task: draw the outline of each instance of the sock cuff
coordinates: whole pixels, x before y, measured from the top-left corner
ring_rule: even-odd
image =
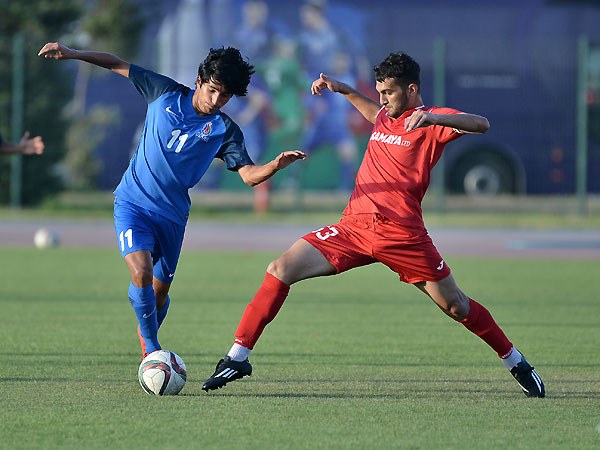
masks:
[[[154,293],[153,288],[151,284],[147,286],[141,288],[136,286],[131,282],[130,283],[128,293],[130,299],[137,300],[148,298],[149,296],[154,297]]]
[[[290,286],[284,283],[276,277],[266,271],[265,277],[263,281],[263,287],[265,287],[273,290],[280,294],[289,294]]]

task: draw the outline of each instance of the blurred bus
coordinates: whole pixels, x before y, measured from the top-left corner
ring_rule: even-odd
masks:
[[[165,18],[148,25],[162,31],[149,32],[146,48],[159,49],[157,65],[154,50],[138,61],[189,84],[194,79],[199,57],[211,46],[238,45],[244,54],[252,54],[251,61],[260,65],[273,58],[272,54],[253,54],[249,45],[259,34],[247,33],[246,41],[236,42],[233,37],[243,24],[244,5],[249,1],[261,1],[268,6],[269,39],[297,43],[303,30],[303,6],[308,1],[322,8],[343,49],[351,55],[358,83],[376,97],[372,68],[391,52],[403,50],[421,63],[423,99],[426,105],[448,106],[485,116],[490,120],[491,128],[486,134],[469,136],[449,144],[443,162],[445,188],[452,193],[574,194],[576,190],[578,72],[584,62],[588,68],[587,115],[588,121],[587,192],[600,193],[600,46],[600,0],[430,0],[423,2],[376,0],[285,0],[180,0],[174,3],[165,1]],[[318,152],[304,164],[303,185],[304,189],[335,189],[336,152]],[[275,111],[286,98],[283,87],[308,92],[311,74],[293,83],[281,76],[273,78],[282,81],[280,91],[272,93]],[[114,89],[116,81],[110,79],[111,88],[94,90],[103,101],[108,95],[136,97],[128,85]],[[137,102],[131,101],[136,110],[124,114],[123,130],[134,129],[141,114]],[[364,125],[355,128],[360,147],[364,147],[371,129]],[[188,21],[201,24],[202,36],[190,38]],[[579,42],[583,36],[589,43],[589,51],[583,62],[579,54]],[[119,164],[104,162],[107,167],[126,166],[128,156],[118,149]],[[284,110],[302,113],[303,104],[284,105]],[[315,32],[314,46],[324,44]],[[114,186],[115,180],[106,178],[102,183]],[[114,177],[121,174],[117,170],[105,173]],[[289,63],[282,66],[291,70],[298,65]],[[435,73],[444,82],[434,84]],[[328,63],[325,55],[319,68]],[[107,150],[117,146],[103,145]]]

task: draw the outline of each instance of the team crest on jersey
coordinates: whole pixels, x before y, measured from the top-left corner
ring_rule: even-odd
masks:
[[[212,122],[209,122],[205,124],[200,132],[196,134],[197,137],[205,141],[208,141],[211,133],[212,131]]]

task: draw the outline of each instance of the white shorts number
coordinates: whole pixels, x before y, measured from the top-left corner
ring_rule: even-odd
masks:
[[[119,240],[121,248],[121,252],[125,250],[125,244],[126,246],[125,239],[126,239],[128,248],[132,248],[133,243],[132,240],[132,229],[129,229],[124,232],[122,230],[119,235]]]
[[[338,235],[338,231],[335,227],[331,226],[326,226],[313,231],[320,240],[325,240],[329,238],[330,237]]]

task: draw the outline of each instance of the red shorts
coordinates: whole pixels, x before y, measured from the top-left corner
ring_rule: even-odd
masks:
[[[343,217],[338,224],[326,226],[307,234],[301,238],[320,251],[327,260],[341,273],[353,268],[379,262],[383,263],[399,275],[401,281],[412,284],[423,281],[438,281],[450,275],[451,271],[436,249],[425,228],[410,233],[405,227],[378,214],[358,214]]]

